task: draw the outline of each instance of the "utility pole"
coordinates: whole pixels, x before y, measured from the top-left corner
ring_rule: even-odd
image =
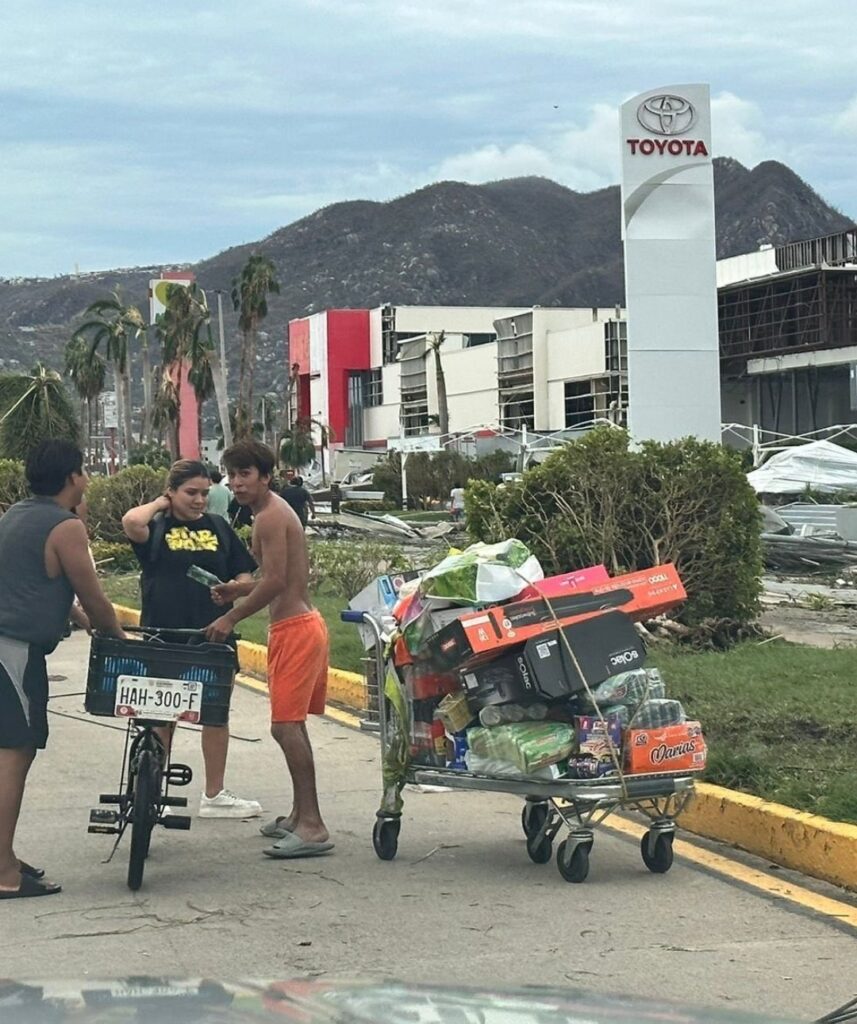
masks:
[[[228,392],[228,369],[226,361],[225,342],[222,300],[222,290],[216,289],[218,313],[220,355],[224,384]]]

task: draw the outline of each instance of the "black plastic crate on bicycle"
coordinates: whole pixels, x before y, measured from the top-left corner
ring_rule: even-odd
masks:
[[[117,691],[122,697],[122,686],[134,690],[134,680],[170,680],[203,684],[197,712],[189,712],[182,718],[203,725],[223,726],[228,723],[233,676],[236,669],[236,652],[231,646],[207,642],[181,643],[166,641],[154,629],[150,635],[143,631],[141,640],[122,640],[96,635],[92,637],[86,690],[85,707],[87,712],[96,716],[122,717],[122,702],[117,700]],[[139,707],[132,717],[157,719],[162,717],[160,708],[151,703],[151,715],[143,714]],[[168,700],[169,688],[164,688],[163,700]],[[138,700],[129,700],[129,705],[138,705]]]

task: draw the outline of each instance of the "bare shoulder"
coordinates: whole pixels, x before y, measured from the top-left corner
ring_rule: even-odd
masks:
[[[286,502],[277,495],[272,493],[264,508],[255,516],[253,524],[254,535],[258,537],[270,537],[282,534],[287,523],[289,513],[294,514]]]
[[[75,517],[59,523],[51,532],[48,541],[58,548],[66,549],[70,547],[75,547],[82,544],[85,549],[88,544],[88,537],[86,529],[82,521]]]

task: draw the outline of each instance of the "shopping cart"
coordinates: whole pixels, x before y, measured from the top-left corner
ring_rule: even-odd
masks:
[[[638,811],[649,820],[649,827],[641,838],[640,851],[646,867],[655,874],[665,874],[672,866],[676,819],[694,793],[694,773],[608,776],[598,779],[575,780],[567,779],[552,780],[494,777],[456,769],[425,766],[408,761],[402,749],[402,734],[407,738],[410,709],[407,692],[396,669],[385,660],[386,643],[380,622],[366,611],[342,610],[341,621],[367,625],[374,636],[375,678],[379,681],[378,718],[385,792],[381,807],[377,813],[372,835],[375,852],[382,861],[396,858],[401,825],[401,788],[407,784],[441,787],[454,790],[504,793],[524,798],[521,820],[530,860],[543,865],[552,859],[554,841],[564,828],[568,834],[557,846],[556,861],[560,875],[567,882],[582,883],[588,876],[595,829],[616,811]],[[392,789],[388,765],[399,754],[396,784]]]

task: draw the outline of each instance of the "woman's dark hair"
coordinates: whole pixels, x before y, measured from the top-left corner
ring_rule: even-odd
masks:
[[[213,469],[209,474],[211,482],[217,484],[221,482],[223,478],[219,470]]]
[[[223,453],[223,463],[228,471],[243,469],[257,468],[260,476],[272,477],[276,460],[273,451],[266,445],[254,439],[248,439],[235,443]]]
[[[206,465],[200,461],[192,460],[180,460],[171,465],[166,486],[170,490],[176,490],[189,480],[198,477],[202,477],[210,481],[210,474]]]
[[[69,441],[61,439],[51,439],[42,442],[28,452],[25,464],[25,473],[30,490],[34,495],[41,496],[54,497],[62,491],[72,474],[81,474],[83,470],[83,454],[78,446]]]

